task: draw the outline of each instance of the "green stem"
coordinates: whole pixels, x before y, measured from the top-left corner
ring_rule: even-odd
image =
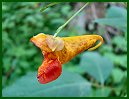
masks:
[[[41,12],[45,11],[46,9],[50,7],[60,3],[61,2],[55,2],[51,3],[42,8],[40,11]]]
[[[68,20],[61,26],[59,27],[54,35],[55,38],[58,34],[69,22],[80,12],[90,3],[88,2],[79,10]]]

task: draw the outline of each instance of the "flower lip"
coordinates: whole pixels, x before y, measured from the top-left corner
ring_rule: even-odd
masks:
[[[50,59],[47,57],[46,56],[42,64],[38,69],[38,75],[37,76],[38,80],[41,84],[45,84],[55,80],[61,75],[62,71],[62,66],[60,62],[59,63],[58,59]]]

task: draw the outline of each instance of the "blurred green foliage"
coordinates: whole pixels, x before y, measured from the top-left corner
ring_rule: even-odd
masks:
[[[63,70],[63,74],[54,82],[48,83],[50,84],[43,85],[39,84],[36,77],[34,76],[38,73],[35,72],[27,74],[26,76],[21,78],[21,79],[17,81],[9,88],[5,88],[3,91],[3,95],[6,96],[30,96],[30,97],[34,96],[38,97],[45,96],[49,97],[48,96],[52,97],[50,96],[68,96],[66,97],[73,96],[89,96],[91,92],[91,84],[83,78],[75,73],[72,73],[64,71]],[[16,93],[16,89],[14,88],[18,88],[19,92],[17,91]],[[29,94],[32,93],[34,94]],[[46,90],[43,90],[44,89]],[[68,91],[70,92],[67,92]]]
[[[113,6],[109,8],[106,12],[105,18],[97,19],[94,21],[96,22],[100,23],[98,24],[109,25],[115,27],[125,32],[127,31],[127,24],[125,24],[127,21],[127,12],[125,8],[117,7],[118,6]]]
[[[39,97],[44,96],[67,96],[65,97],[71,96],[75,96],[79,97],[84,96],[98,97],[107,96],[127,96],[127,21],[127,11],[124,7],[110,6],[105,13],[105,18],[99,18],[92,21],[97,23],[102,26],[110,26],[119,30],[121,33],[111,35],[110,44],[106,42],[99,48],[94,52],[85,52],[80,54],[73,59],[69,62],[63,65],[63,72],[61,76],[55,81],[48,84],[44,85],[39,84],[36,77],[37,73],[37,70],[41,63],[43,59],[42,55],[40,50],[36,47],[29,41],[31,37],[37,34],[42,32],[48,34],[54,34],[57,28],[65,22],[74,12],[73,7],[68,3],[61,3],[51,7],[47,8],[42,14],[39,10],[48,3],[30,2],[3,2],[2,5],[2,50],[3,56],[2,63],[3,61],[2,70],[2,85],[3,89],[2,94],[4,96],[35,96]],[[71,29],[65,28],[58,36],[73,36],[81,34],[76,31],[76,26]],[[104,35],[104,29],[102,29],[102,35]]]

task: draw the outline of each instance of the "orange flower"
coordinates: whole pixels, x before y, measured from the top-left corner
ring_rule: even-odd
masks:
[[[103,42],[103,38],[101,36],[97,35],[84,35],[80,36],[68,37],[58,38],[60,37],[52,38],[54,37],[50,35],[46,35],[42,33],[41,33],[37,35],[32,37],[30,40],[32,42],[38,47],[41,49],[42,53],[44,56],[44,60],[38,70],[38,79],[40,83],[44,84],[52,81],[56,79],[61,75],[62,69],[62,64],[63,64],[69,61],[78,54],[84,51],[85,50],[93,50],[99,47]],[[92,49],[91,47],[95,44],[97,40],[100,40],[100,43],[94,47]]]

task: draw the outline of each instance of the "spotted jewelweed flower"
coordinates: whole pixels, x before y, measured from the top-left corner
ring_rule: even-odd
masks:
[[[73,58],[80,53],[86,50],[93,50],[99,47],[103,42],[103,38],[101,36],[97,35],[84,35],[80,36],[66,37],[54,37],[51,35],[46,35],[42,33],[40,33],[37,35],[32,37],[30,40],[32,42],[38,47],[41,49],[43,56],[44,54],[44,59],[41,65],[38,69],[38,74],[37,76],[38,80],[41,84],[45,84],[55,80],[61,75],[62,71],[62,64],[64,64],[71,60]],[[99,40],[100,40],[99,44],[98,44],[95,46],[94,47],[95,43]]]

